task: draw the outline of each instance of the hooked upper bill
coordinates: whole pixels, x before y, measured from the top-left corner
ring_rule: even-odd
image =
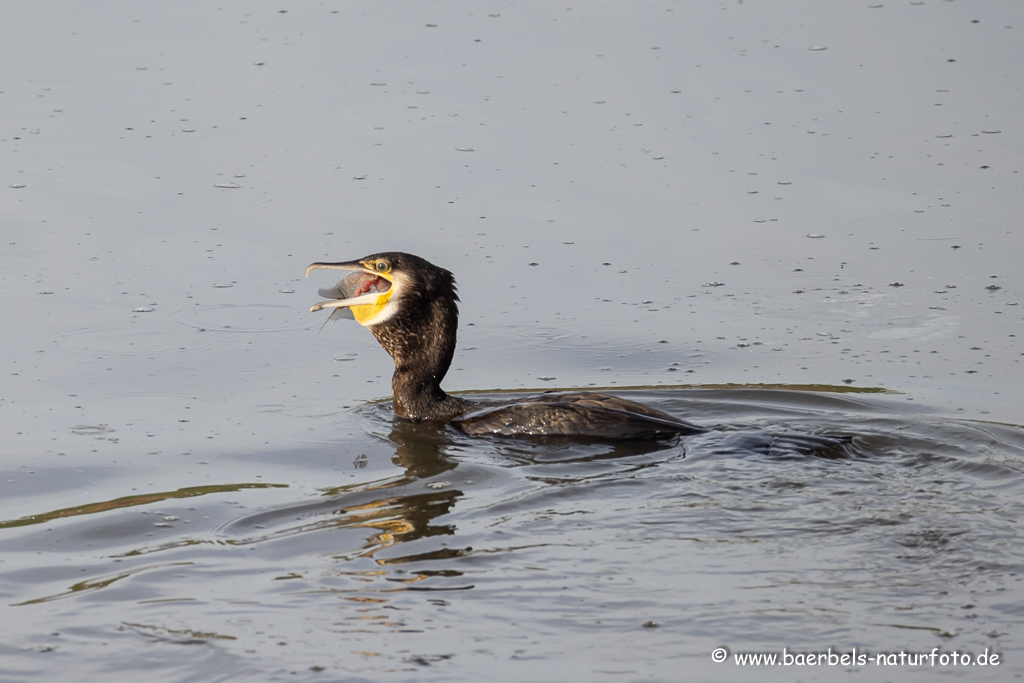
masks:
[[[330,308],[335,309],[327,321],[342,318],[353,318],[365,326],[381,322],[390,316],[393,307],[392,296],[394,289],[394,281],[390,272],[390,264],[381,260],[374,261],[358,261],[335,263],[313,263],[306,270],[306,277],[313,269],[335,269],[352,271],[332,287],[319,289],[317,294],[330,300],[315,303],[309,311],[314,312]]]

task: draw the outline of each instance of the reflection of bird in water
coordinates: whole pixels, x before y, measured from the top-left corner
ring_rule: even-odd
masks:
[[[457,340],[458,300],[453,274],[414,255],[398,252],[377,253],[352,262],[312,263],[305,273],[322,268],[352,271],[332,288],[320,289],[320,295],[331,300],[315,304],[310,310],[335,309],[329,319],[350,317],[369,329],[395,362],[392,390],[395,414],[407,419],[451,424],[466,434],[483,435],[585,436],[603,438],[652,438],[701,433],[707,430],[641,404],[601,393],[547,393],[523,399],[510,405],[477,404],[445,393],[439,386],[451,364]]]

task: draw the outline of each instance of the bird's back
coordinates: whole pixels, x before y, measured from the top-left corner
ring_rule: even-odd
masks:
[[[587,392],[579,393],[557,393],[553,392],[530,397],[509,405],[483,406],[454,419],[452,425],[464,433],[471,435],[532,436],[567,436],[606,439],[651,439],[702,433],[708,430],[642,404],[605,394]]]

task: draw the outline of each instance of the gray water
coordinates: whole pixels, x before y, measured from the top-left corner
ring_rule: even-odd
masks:
[[[1013,1],[873,3],[742,2],[548,3],[134,3],[13,0],[0,23],[0,346],[6,367],[0,387],[0,678],[7,680],[793,680],[1012,679],[1021,675],[1020,505],[1024,412],[1021,205],[1020,59],[1024,6]],[[455,272],[463,304],[459,348],[445,388],[493,402],[547,389],[600,387],[716,429],[710,435],[636,445],[479,439],[394,421],[386,399],[392,363],[364,329],[307,312],[329,275],[301,276],[310,261],[351,259],[390,248],[416,253]],[[789,653],[998,653],[998,665],[739,666],[734,654]],[[839,439],[815,449],[807,438]]]
[[[195,459],[178,459],[197,486],[155,489],[4,522],[4,597],[17,617],[19,637],[6,645],[8,677],[84,678],[158,676],[167,680],[289,679],[362,680],[678,680],[682,671],[708,680],[745,675],[731,663],[714,665],[709,658],[717,646],[736,652],[900,652],[999,652],[1006,663],[990,672],[971,667],[932,668],[820,667],[816,677],[854,670],[869,680],[948,674],[1004,681],[1015,669],[1013,644],[1024,615],[1019,599],[1023,553],[1016,537],[1024,478],[1024,429],[896,413],[892,400],[849,395],[763,390],[648,390],[625,394],[723,430],[669,442],[614,444],[474,438],[421,425],[396,423],[382,404],[359,408],[336,421],[336,432],[353,432],[324,448],[266,453],[238,460],[243,479],[210,480]],[[802,447],[808,434],[840,438],[823,449]],[[784,669],[756,672],[783,681],[794,676]],[[289,479],[263,474],[290,462]],[[59,477],[59,472],[34,472],[36,482]]]

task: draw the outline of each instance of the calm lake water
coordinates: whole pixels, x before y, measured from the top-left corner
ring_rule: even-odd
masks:
[[[1015,0],[844,4],[799,2],[629,3],[330,2],[294,6],[256,1],[145,6],[124,2],[11,1],[0,29],[0,307],[5,378],[0,387],[0,680],[323,680],[328,681],[1014,680],[1024,674],[1024,559],[1018,532],[1024,504],[1024,331],[1020,53],[1024,6]],[[487,439],[394,421],[387,395],[392,363],[364,328],[307,312],[330,275],[301,276],[310,261],[350,259],[391,248],[419,254],[457,274],[462,302],[460,345],[445,388],[491,402],[558,388],[602,388],[712,428],[708,434],[647,444]],[[807,666],[740,666],[734,655],[854,652],[871,661]],[[988,655],[988,664],[876,664],[879,654]]]

